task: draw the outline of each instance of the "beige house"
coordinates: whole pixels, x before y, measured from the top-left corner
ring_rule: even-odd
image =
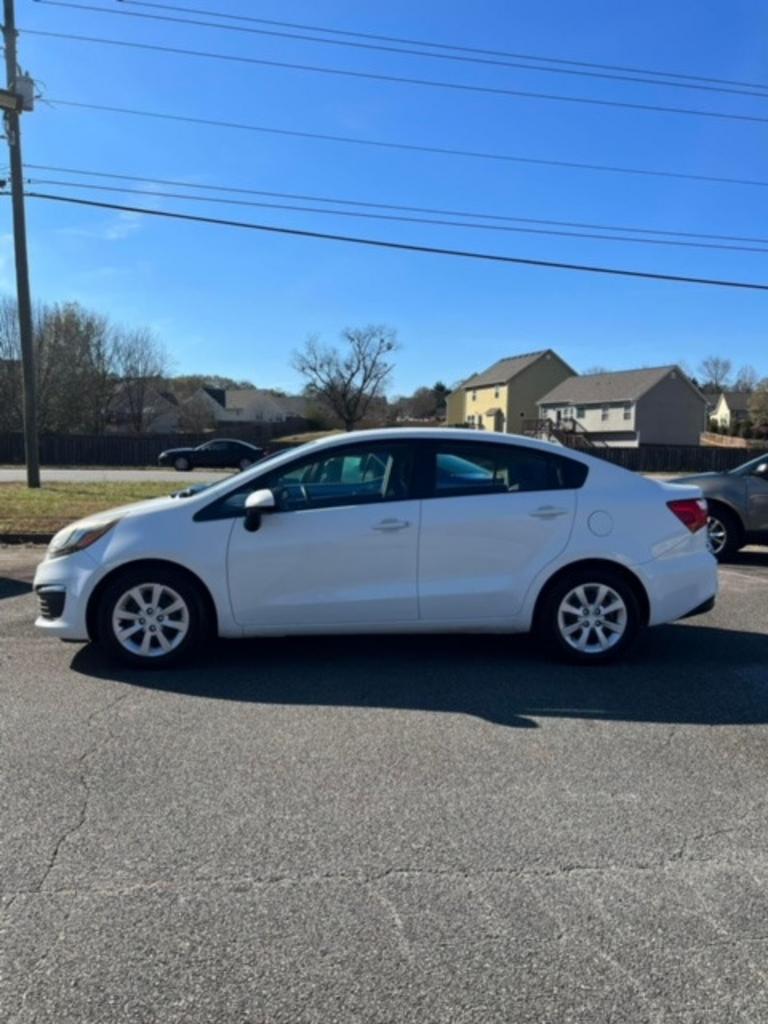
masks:
[[[749,418],[749,402],[750,396],[749,392],[730,391],[721,393],[712,413],[712,418],[717,422],[721,429],[730,430],[738,423]]]
[[[536,352],[507,357],[498,361],[486,370],[471,377],[454,390],[447,399],[446,425],[466,425],[472,428],[508,433],[522,433],[524,422],[538,419],[538,403],[541,397],[562,381],[574,374],[574,370],[550,349]]]
[[[594,442],[619,447],[637,447],[641,444],[698,445],[707,421],[706,398],[678,366],[660,367],[575,376],[569,377],[540,399],[539,406],[542,419],[548,419],[555,426],[587,433]]]

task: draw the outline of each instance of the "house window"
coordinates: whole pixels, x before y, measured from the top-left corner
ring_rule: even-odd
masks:
[[[632,402],[628,402],[624,404],[623,411],[623,420],[630,420],[632,415]]]
[[[610,410],[610,406],[604,405],[601,410],[601,421],[605,421],[609,419]]]
[[[474,390],[472,392],[472,400],[473,402],[476,401],[477,397],[477,392],[478,391]]]
[[[500,388],[497,384],[494,389],[494,398],[497,399],[500,397]]]
[[[473,428],[475,422],[475,418],[473,414],[470,414],[467,418],[467,422],[470,427]]]
[[[576,408],[576,419],[585,419],[585,407],[581,406]]]

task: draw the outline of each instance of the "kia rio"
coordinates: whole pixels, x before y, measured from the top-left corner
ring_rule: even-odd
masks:
[[[716,562],[707,545],[707,507],[697,486],[657,483],[589,455],[523,437],[445,429],[395,429],[337,435],[270,458],[222,482],[102,513],[67,527],[54,537],[35,577],[40,629],[66,640],[94,641],[112,656],[137,666],[161,667],[186,658],[211,636],[232,637],[316,634],[436,632],[535,632],[552,652],[580,662],[599,663],[625,655],[644,628],[710,610],[717,592]]]

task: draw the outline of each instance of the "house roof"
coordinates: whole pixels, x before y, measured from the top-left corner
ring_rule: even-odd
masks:
[[[461,388],[470,389],[483,386],[505,383],[552,350],[541,350],[535,352],[505,357],[499,360],[487,369],[470,377],[462,383]]]
[[[676,372],[685,383],[690,384],[687,378],[679,368],[673,365],[659,367],[581,375],[575,375],[562,382],[539,400],[539,405],[560,404],[599,404],[622,401],[635,401],[672,372]]]
[[[722,392],[720,397],[726,402],[730,412],[747,412],[749,407],[750,393],[742,391],[729,391],[727,392]]]
[[[203,386],[201,390],[207,394],[212,399],[223,408],[226,406],[226,389],[209,386]]]

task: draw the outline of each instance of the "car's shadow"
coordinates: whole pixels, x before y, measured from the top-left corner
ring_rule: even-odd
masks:
[[[0,600],[15,597],[29,593],[32,589],[32,583],[12,577],[0,576]]]
[[[768,723],[768,635],[687,624],[660,627],[650,631],[633,659],[615,665],[576,667],[548,660],[527,637],[461,635],[418,637],[389,636],[319,637],[218,642],[193,664],[173,670],[145,671],[114,667],[92,646],[78,650],[71,667],[79,673],[118,683],[201,698],[267,704],[382,708],[470,714],[500,725],[531,728],[539,716],[712,725]]]
[[[749,567],[762,568],[768,570],[768,547],[751,547],[740,551],[730,557],[726,562],[722,563],[722,568],[735,567]]]

